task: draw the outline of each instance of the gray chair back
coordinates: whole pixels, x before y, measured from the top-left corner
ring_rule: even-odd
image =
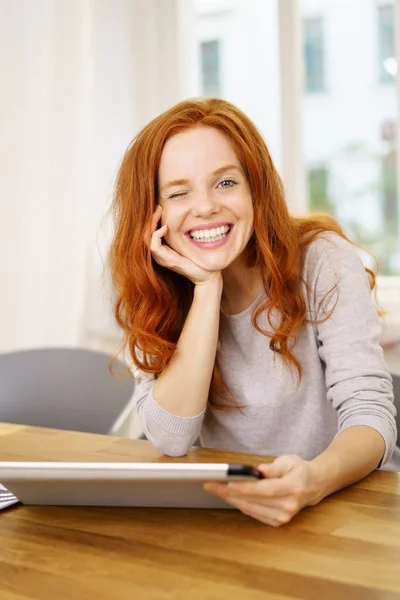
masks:
[[[391,373],[392,379],[393,379],[394,401],[397,410],[396,421],[398,432],[397,445],[400,446],[400,374]]]
[[[118,417],[129,402],[133,394],[134,382],[130,377],[114,377],[109,371],[110,356],[102,352],[77,348],[44,348],[0,354],[0,421],[14,423],[61,429],[104,434],[109,433]],[[126,367],[118,360],[115,365],[115,371],[125,371]]]

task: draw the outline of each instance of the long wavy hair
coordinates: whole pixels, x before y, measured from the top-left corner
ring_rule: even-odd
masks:
[[[153,120],[140,132],[127,149],[118,173],[112,207],[115,225],[115,231],[110,250],[109,261],[116,294],[115,317],[124,334],[122,349],[128,349],[136,367],[157,377],[167,366],[175,349],[193,299],[194,285],[190,280],[156,263],[152,258],[150,250],[151,226],[152,217],[157,205],[159,164],[164,145],[169,138],[190,128],[204,126],[215,128],[224,134],[230,141],[242,166],[251,191],[254,208],[254,230],[247,247],[248,264],[259,269],[267,296],[256,307],[252,316],[253,327],[270,339],[269,348],[279,355],[288,369],[297,373],[300,383],[302,370],[293,350],[301,325],[307,322],[307,304],[302,276],[305,250],[318,235],[324,232],[333,232],[347,239],[337,222],[329,215],[314,215],[302,218],[290,215],[284,196],[282,183],[263,139],[253,122],[234,105],[219,98],[186,100],[176,105]],[[216,359],[210,387],[209,405],[220,409],[237,408],[225,383]],[[261,314],[266,314],[269,328],[265,329],[259,323]],[[375,284],[374,273],[367,268],[372,289]],[[278,322],[270,317],[279,314]]]

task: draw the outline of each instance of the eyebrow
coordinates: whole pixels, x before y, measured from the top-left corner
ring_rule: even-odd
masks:
[[[241,166],[237,164],[229,164],[221,167],[215,170],[210,176],[216,176],[222,173],[230,170],[234,170],[242,172]],[[163,185],[160,189],[160,193],[171,187],[175,186],[184,185],[190,182],[188,179],[177,179],[169,182]]]

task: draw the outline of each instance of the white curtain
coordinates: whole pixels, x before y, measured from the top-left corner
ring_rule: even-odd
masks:
[[[181,98],[182,94],[179,35],[177,29],[182,10],[182,0],[0,0],[0,66],[2,81],[0,100],[0,200],[1,204],[0,233],[0,351],[26,347],[86,344],[91,338],[113,336],[116,331],[102,280],[102,261],[108,241],[102,220],[111,200],[112,188],[118,164],[129,141],[146,121]]]

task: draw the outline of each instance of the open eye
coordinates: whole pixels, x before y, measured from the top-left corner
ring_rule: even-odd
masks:
[[[237,183],[238,182],[233,179],[223,179],[218,185],[218,187],[220,187],[223,189],[229,188],[233,188]]]

